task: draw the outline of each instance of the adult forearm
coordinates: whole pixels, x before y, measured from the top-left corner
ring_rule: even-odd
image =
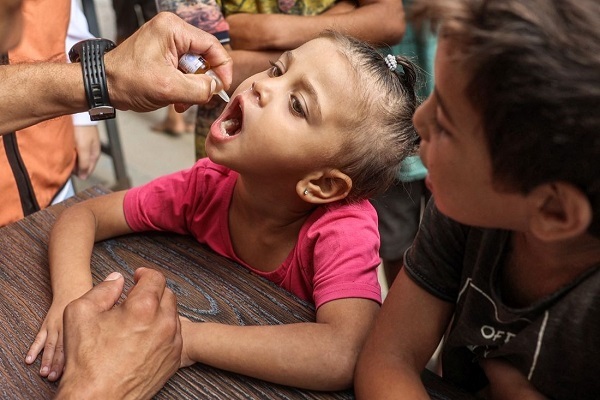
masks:
[[[374,3],[362,6],[350,12],[343,14],[324,14],[316,16],[297,17],[288,15],[281,15],[281,17],[290,17],[276,21],[275,25],[281,24],[276,30],[280,33],[274,37],[273,48],[284,49],[290,49],[300,46],[306,41],[318,36],[323,30],[332,29],[345,33],[378,46],[388,45],[393,46],[401,40],[405,30],[404,16],[402,10],[387,4]]]
[[[45,120],[63,115],[87,110],[87,104],[83,84],[81,68],[79,64],[43,63],[25,64],[0,66],[0,79],[3,96],[0,96],[0,135],[23,128]]]
[[[364,4],[351,11],[343,13],[326,13],[315,16],[307,16],[276,14],[239,14],[228,17],[233,48],[251,50],[289,50],[297,47],[319,35],[323,30],[334,29],[369,42],[377,46],[394,45],[401,40],[405,30],[405,22],[402,4],[395,1]]]
[[[227,90],[232,79],[232,68],[229,55],[214,36],[194,27],[172,13],[160,13],[113,50],[104,55],[108,91],[112,106],[120,110],[131,110],[139,112],[152,111],[170,104],[179,104],[181,108],[194,104],[205,104],[212,97],[211,78],[206,75],[184,74],[176,68],[181,55],[187,52],[202,54],[212,66]],[[0,90],[4,95],[0,100],[0,133],[6,133],[58,116],[88,110],[80,64],[40,63],[0,66]]]

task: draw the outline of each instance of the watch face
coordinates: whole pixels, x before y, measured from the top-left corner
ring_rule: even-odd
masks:
[[[94,121],[115,118],[116,113],[114,107],[110,106],[99,106],[93,108],[89,110],[90,120]]]

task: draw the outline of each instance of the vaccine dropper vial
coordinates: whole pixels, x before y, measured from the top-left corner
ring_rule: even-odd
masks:
[[[190,53],[184,53],[179,60],[179,69],[185,73],[194,74],[205,74],[209,76],[217,82],[217,86],[224,87],[218,75],[211,70],[210,66],[206,60],[201,56],[196,54]],[[223,89],[216,93],[226,102],[229,102],[229,97]]]

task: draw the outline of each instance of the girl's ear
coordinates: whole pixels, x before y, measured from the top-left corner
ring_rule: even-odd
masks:
[[[588,198],[581,190],[569,183],[563,182],[555,182],[538,186],[532,192],[527,195],[529,202],[531,216],[529,226],[533,234],[541,240],[550,241],[557,241],[572,238],[584,234],[587,230],[592,220],[592,208]]]
[[[352,181],[350,177],[335,168],[331,170],[327,170],[315,172],[307,176],[298,182],[296,186],[296,190],[299,196],[308,202],[316,204],[326,204],[346,198],[352,187]]]

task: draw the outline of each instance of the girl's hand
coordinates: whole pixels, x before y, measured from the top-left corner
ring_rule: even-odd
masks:
[[[43,349],[43,354],[41,362],[40,375],[48,378],[49,381],[56,381],[61,375],[63,371],[64,363],[63,330],[63,313],[66,305],[52,303],[50,308],[46,317],[34,341],[30,347],[25,360],[26,364],[32,364]]]

